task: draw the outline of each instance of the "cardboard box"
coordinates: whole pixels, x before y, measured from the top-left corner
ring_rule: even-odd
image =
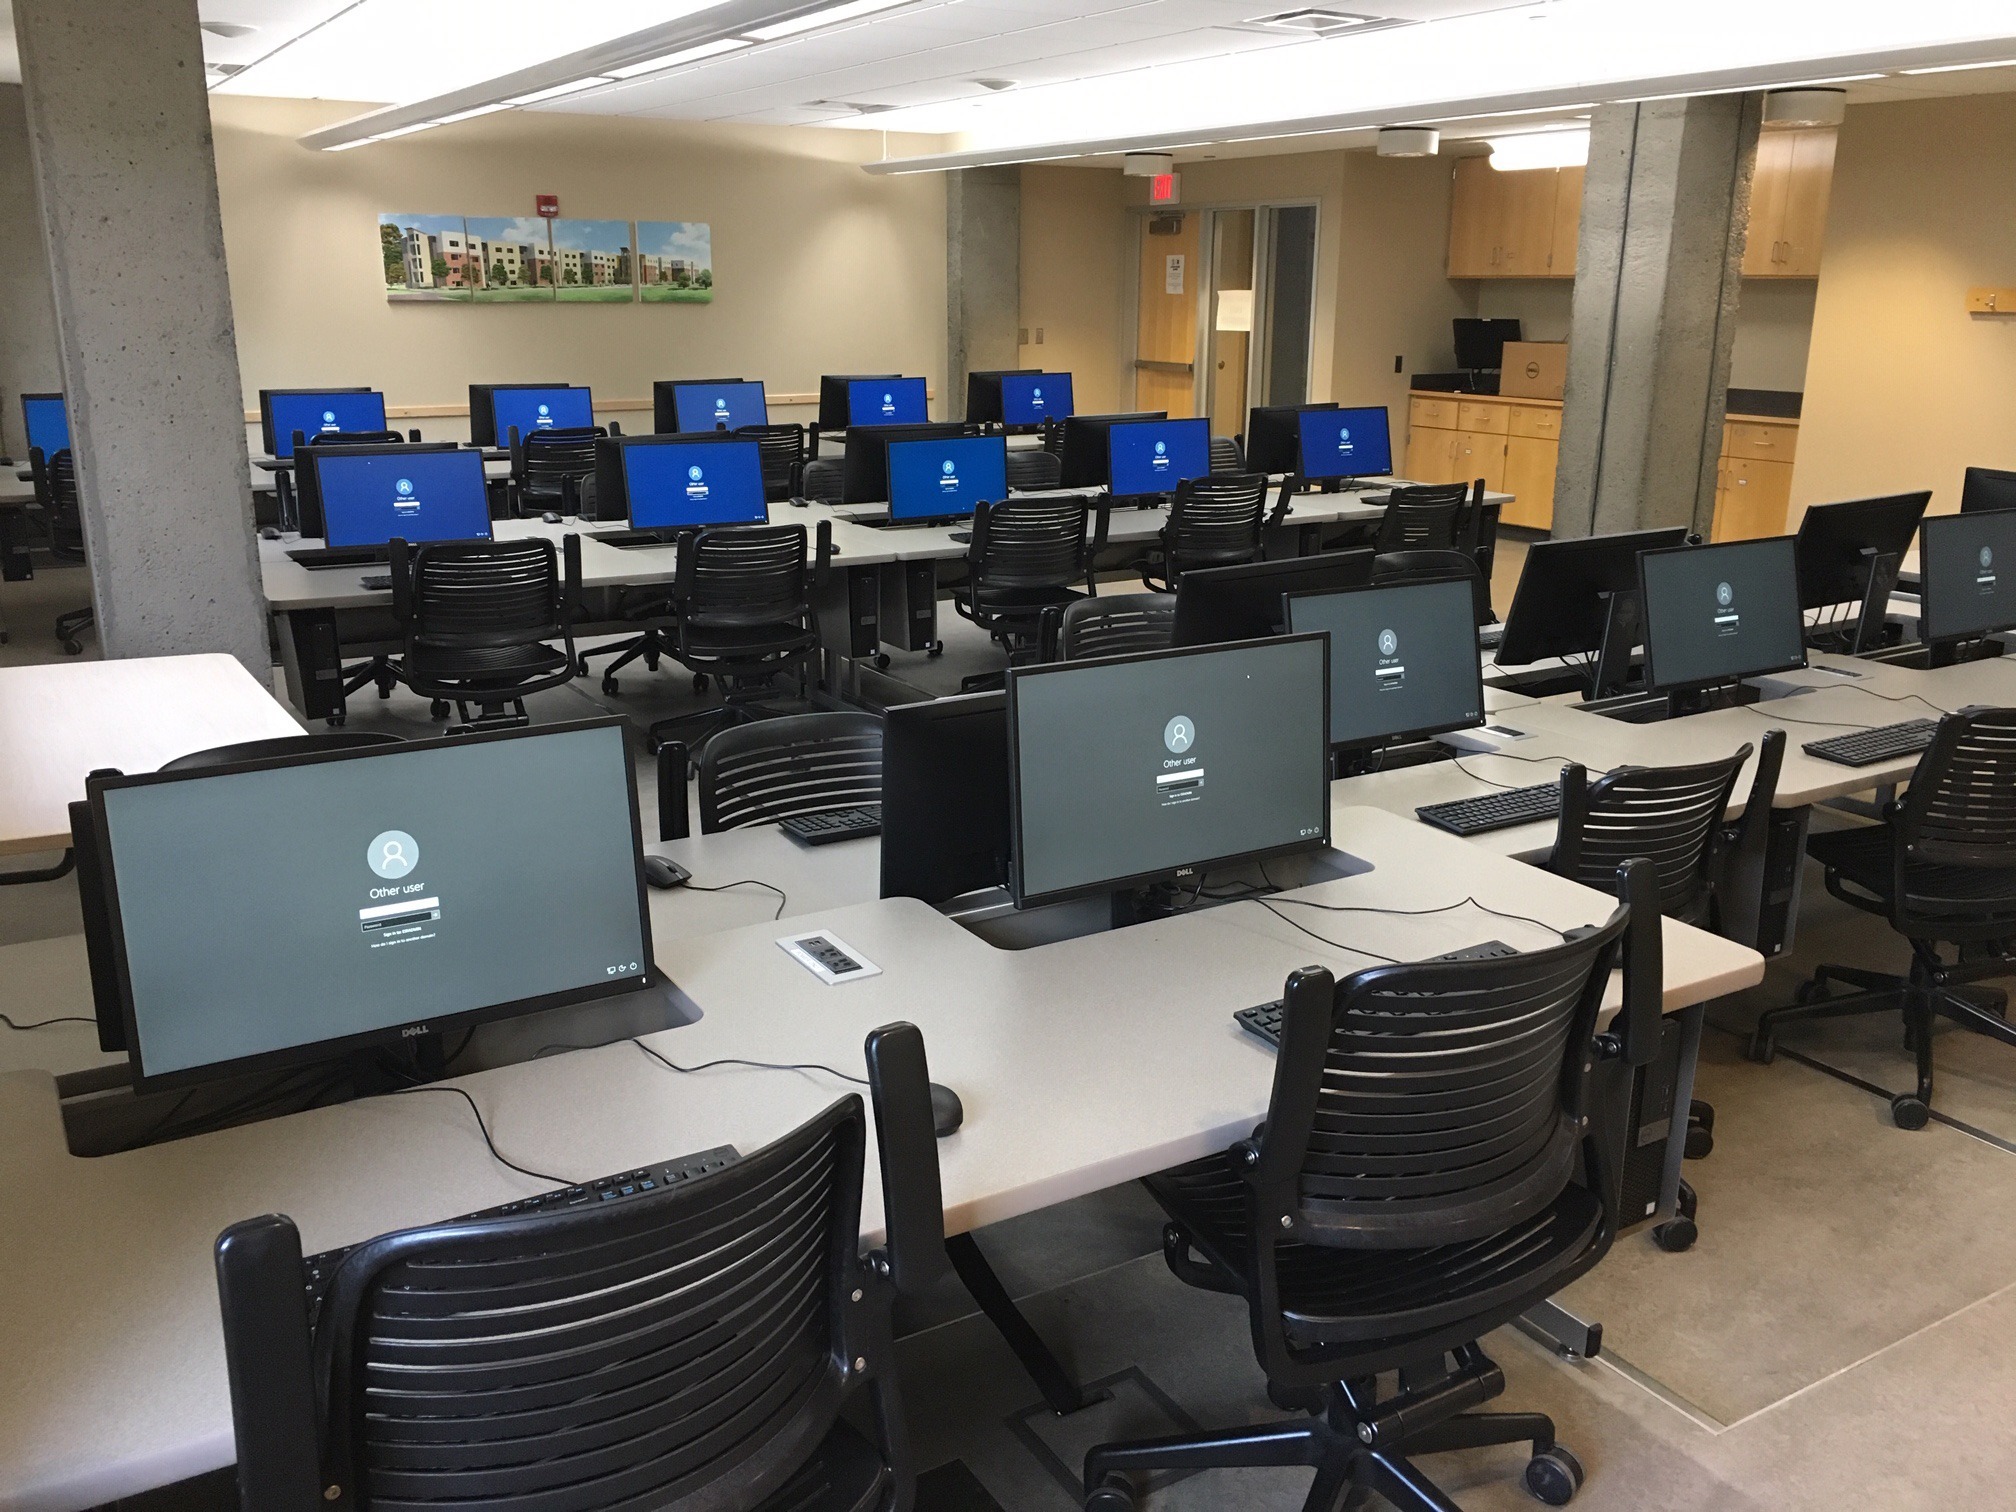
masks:
[[[1499,391],[1502,396],[1559,400],[1563,398],[1567,361],[1567,344],[1563,342],[1508,342],[1504,345]]]

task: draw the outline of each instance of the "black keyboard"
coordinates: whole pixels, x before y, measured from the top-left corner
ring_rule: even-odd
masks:
[[[312,571],[332,570],[388,564],[390,559],[389,546],[375,547],[329,548],[304,548],[289,550],[286,554],[291,560]]]
[[[1285,1008],[1282,1000],[1274,1001],[1235,1011],[1234,1018],[1237,1024],[1275,1049],[1279,1049]],[[1436,961],[1453,961],[1503,958],[1518,955],[1519,950],[1502,941],[1492,940],[1430,958]]]
[[[1845,766],[1858,768],[1921,753],[1929,748],[1938,727],[1935,720],[1919,719],[1804,743],[1801,749],[1809,755]]]
[[[619,1201],[673,1186],[724,1167],[740,1159],[734,1146],[723,1146],[607,1176],[582,1184],[557,1189],[444,1221],[454,1223],[522,1215]],[[305,1257],[304,1266],[311,1327],[339,1264],[357,1246],[348,1246]]]
[[[1466,837],[1558,817],[1560,809],[1559,782],[1494,792],[1476,797],[1422,806],[1414,811],[1420,821],[1459,836]]]
[[[880,805],[868,805],[793,816],[780,822],[780,828],[787,834],[808,845],[818,845],[860,837],[880,835]]]
[[[591,538],[602,544],[622,549],[661,547],[676,544],[673,537],[653,530],[631,530],[614,532],[592,533]]]
[[[1494,650],[1502,645],[1504,627],[1502,622],[1495,622],[1491,624],[1480,627],[1478,633],[1478,643],[1481,650]]]
[[[360,576],[360,587],[367,590],[378,591],[389,591],[392,586],[392,578],[390,574],[374,575],[367,575]]]

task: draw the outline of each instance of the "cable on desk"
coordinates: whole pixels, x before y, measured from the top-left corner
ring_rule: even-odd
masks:
[[[1334,940],[1322,935],[1279,912],[1273,903],[1262,897],[1252,900],[1290,926],[1333,949],[1356,955],[1361,955],[1385,964],[1399,965],[1403,963],[1399,960]]]
[[[1470,906],[1498,918],[1528,924],[1567,940],[1567,932],[1535,918],[1501,910],[1483,904],[1472,895],[1456,902],[1428,909],[1411,910],[1363,905],[1338,905],[1303,899],[1280,898],[1281,903],[1340,913],[1368,913],[1406,917],[1427,917]]]
[[[84,1016],[64,1015],[27,1023],[17,1023],[5,1014],[0,1014],[0,1024],[4,1024],[10,1030],[25,1032],[63,1023],[96,1023],[95,1018]]]
[[[766,882],[755,879],[742,879],[734,882],[712,886],[703,886],[689,881],[685,886],[686,890],[711,893],[724,891],[743,886],[756,886],[775,894],[779,900],[777,909],[773,916],[773,921],[780,919],[785,908],[788,904],[788,895],[784,890]]]
[[[1475,754],[1525,762],[1529,764],[1552,765],[1558,769],[1571,763],[1564,757],[1530,757],[1501,752],[1488,752]],[[1466,775],[1489,786],[1507,791],[1520,791],[1522,785],[1505,783],[1472,771],[1463,764],[1464,757],[1451,757],[1451,764]]]
[[[630,1043],[671,1070],[684,1074],[693,1074],[721,1066],[733,1065],[751,1068],[787,1071],[820,1071],[855,1085],[865,1087],[871,1085],[865,1078],[853,1076],[821,1063],[769,1063],[735,1057],[720,1058],[689,1067],[677,1064],[638,1039],[632,1039]]]
[[[564,1186],[573,1185],[568,1179],[523,1166],[502,1155],[495,1144],[481,1110],[473,1097],[463,1088],[442,1084],[427,1084],[398,1089],[388,1095],[409,1095],[417,1093],[436,1092],[455,1095],[463,1099],[470,1109],[490,1155],[499,1163],[512,1170],[540,1180]]]

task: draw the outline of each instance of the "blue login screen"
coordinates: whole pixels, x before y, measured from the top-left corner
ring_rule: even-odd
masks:
[[[641,442],[624,446],[623,461],[631,526],[640,529],[689,528],[767,522],[768,512],[756,441],[716,442]]]
[[[1385,407],[1305,410],[1299,413],[1301,475],[1311,479],[1384,476],[1390,474],[1392,466],[1388,413]]]
[[[383,545],[396,536],[411,542],[489,539],[491,534],[482,457],[474,450],[438,451],[388,447],[381,451],[346,448],[314,449],[328,546],[339,547]]]
[[[1005,437],[993,436],[893,442],[887,447],[891,521],[970,516],[979,501],[997,502],[1007,497]]]
[[[1181,481],[1209,474],[1209,422],[1204,418],[1118,423],[1109,428],[1110,462],[1110,492],[1116,497],[1173,493]]]
[[[1072,375],[1068,373],[1010,374],[1000,378],[1003,422],[1012,425],[1035,425],[1047,420],[1068,418],[1074,413]]]
[[[764,387],[760,380],[734,383],[706,384],[681,384],[674,389],[675,418],[678,429],[683,432],[700,432],[725,427],[731,430],[747,425],[766,425],[768,421]]]
[[[853,380],[848,384],[850,425],[919,424],[928,422],[926,383],[923,378],[902,377]]]
[[[318,434],[345,432],[375,432],[387,429],[383,395],[376,392],[302,392],[274,393],[270,399],[274,457],[291,457],[294,432],[299,431],[311,439]]]
[[[515,427],[522,437],[538,430],[587,428],[594,424],[591,391],[586,388],[555,388],[551,389],[498,389],[492,391],[495,431],[501,445],[507,439],[509,428]]]

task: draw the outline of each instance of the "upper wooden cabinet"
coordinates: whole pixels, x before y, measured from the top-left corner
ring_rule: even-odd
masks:
[[[1817,277],[1820,267],[1821,247],[1827,214],[1837,134],[1834,128],[1770,130],[1760,135],[1743,272],[1746,277]]]

